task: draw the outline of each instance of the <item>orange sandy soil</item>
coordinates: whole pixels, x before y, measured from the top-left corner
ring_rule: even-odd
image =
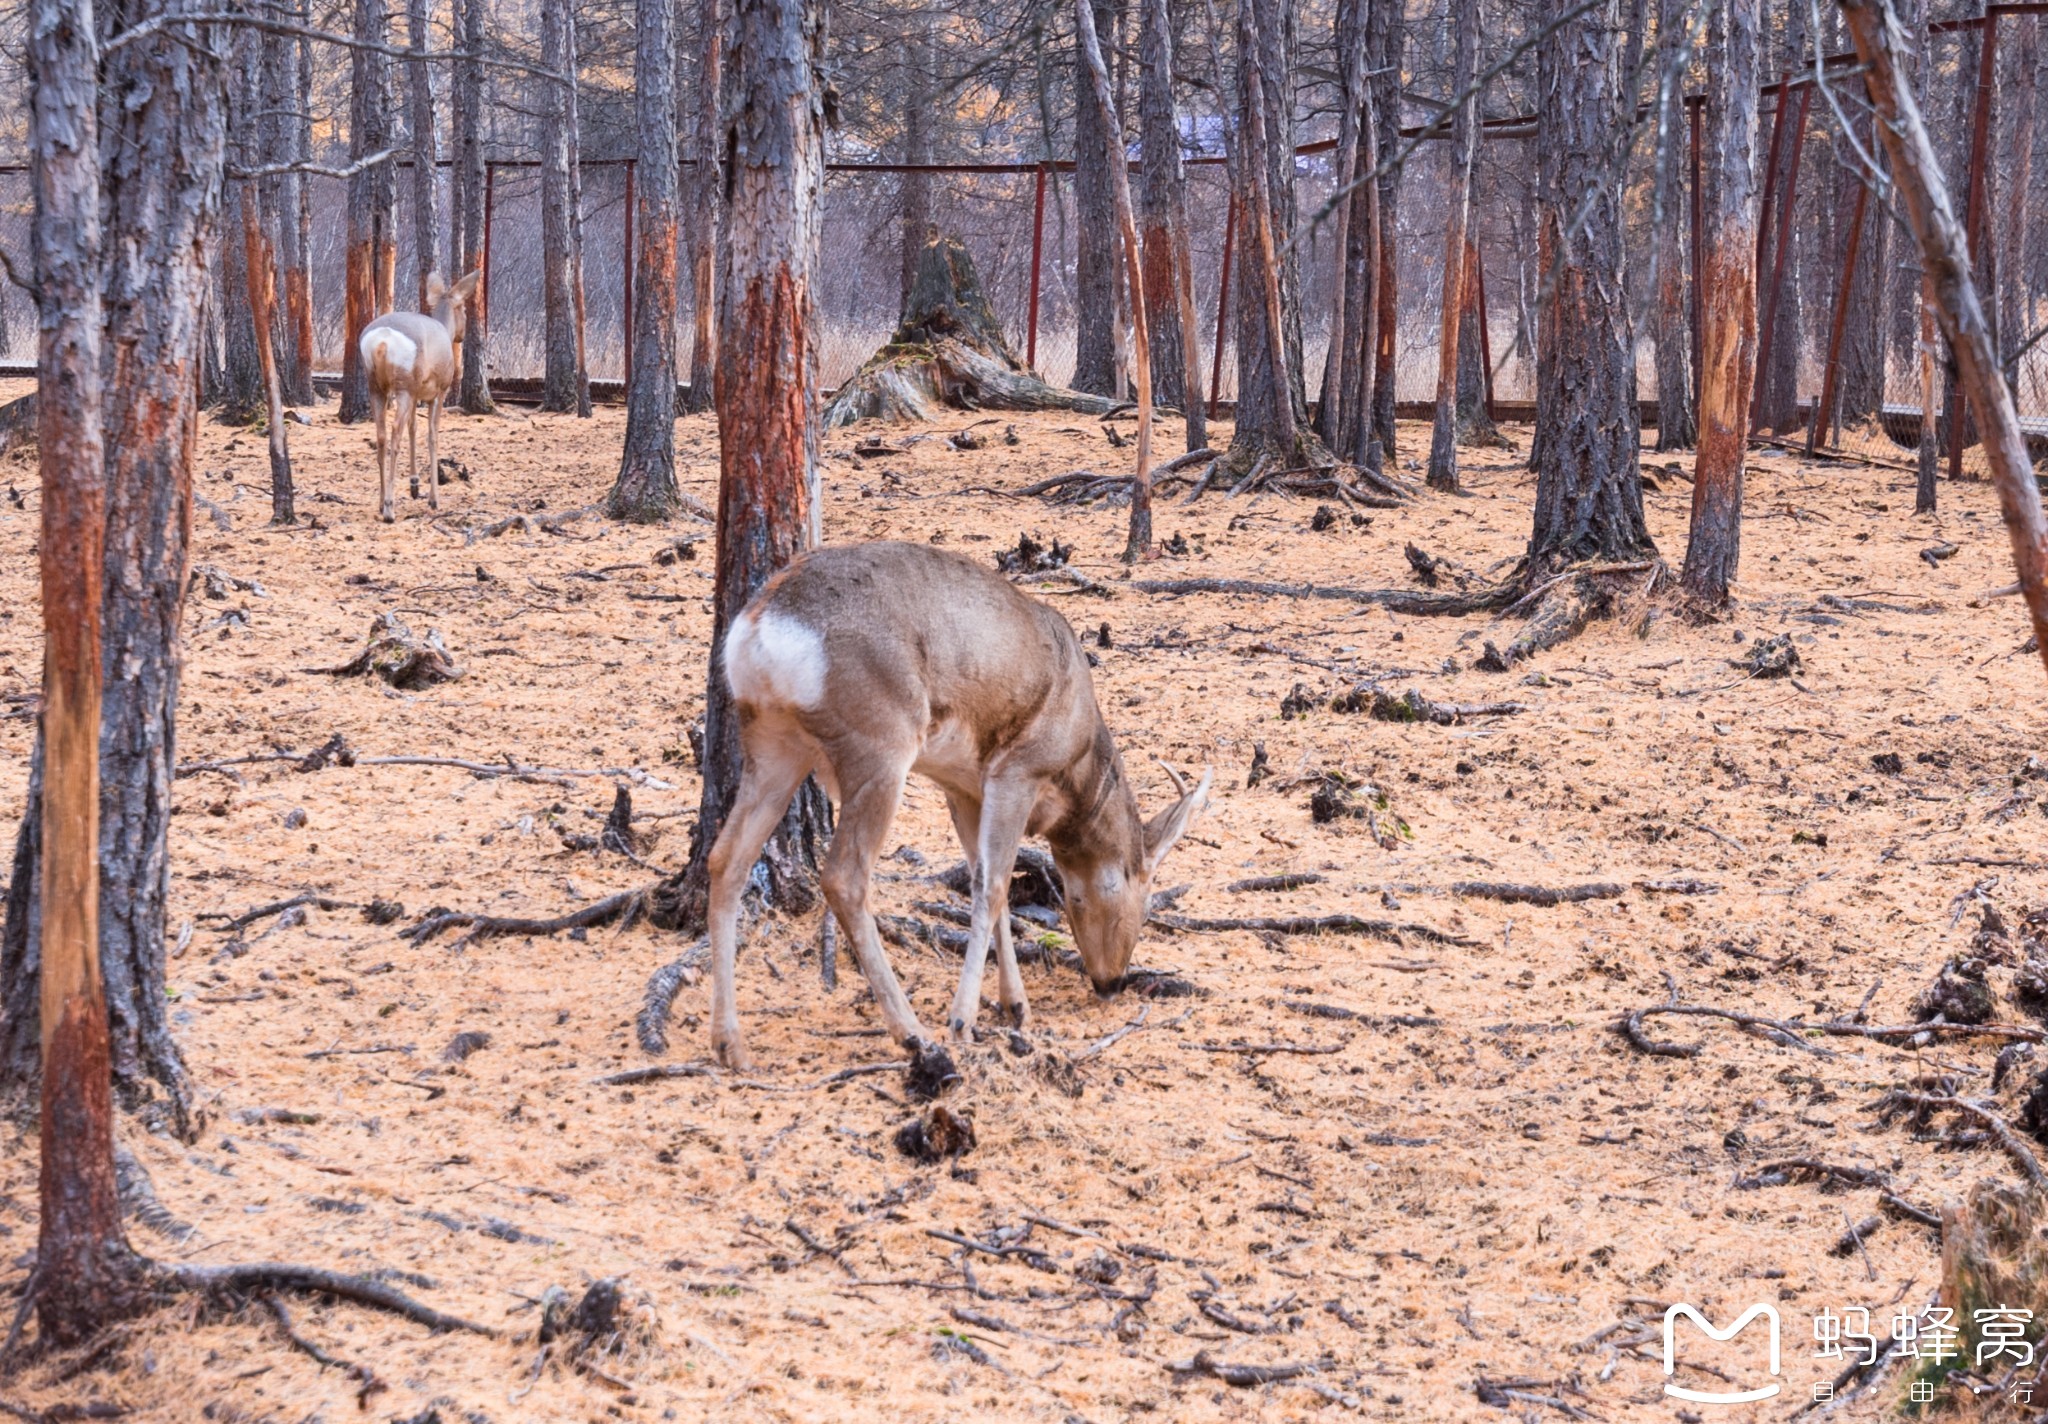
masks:
[[[207,1264],[275,1258],[402,1277],[423,1299],[507,1333],[438,1335],[356,1306],[298,1303],[298,1329],[383,1382],[368,1418],[461,1420],[1286,1419],[1327,1411],[1398,1420],[1500,1419],[1475,1382],[1519,1380],[1510,1418],[1565,1418],[1542,1395],[1615,1419],[1670,1419],[1654,1330],[1663,1302],[1689,1300],[1723,1323],[1755,1299],[1785,1313],[1785,1397],[1758,1408],[1778,1419],[1836,1366],[1810,1358],[1812,1311],[1926,1301],[1939,1275],[1933,1232],[1889,1219],[1860,1256],[1829,1253],[1847,1221],[1877,1212],[1874,1188],[1732,1187],[1765,1161],[1802,1154],[1889,1169],[1901,1195],[1934,1208],[2013,1166],[1994,1150],[1943,1152],[1864,1110],[1879,1091],[1923,1071],[1961,1074],[1981,1094],[1996,1043],[1948,1039],[1920,1053],[1835,1038],[1825,1059],[1701,1020],[1653,1020],[1659,1036],[1707,1044],[1697,1060],[1645,1057],[1616,1035],[1617,1015],[1666,995],[1790,1016],[1846,1015],[1880,979],[1871,1020],[1892,1023],[1977,921],[1951,911],[1975,882],[2011,917],[2047,897],[2040,867],[1949,864],[1962,855],[2026,862],[2041,838],[2042,690],[2018,601],[1970,602],[2011,573],[1989,486],[1944,484],[1939,519],[1914,518],[1907,474],[1764,455],[1752,465],[1740,602],[1727,623],[1612,621],[1505,677],[1471,669],[1482,640],[1513,629],[1282,598],[1045,592],[1081,628],[1111,625],[1097,692],[1148,807],[1168,794],[1154,758],[1218,771],[1216,802],[1161,875],[1196,916],[1355,912],[1440,929],[1461,941],[1148,933],[1137,962],[1191,979],[1196,998],[1098,1000],[1076,973],[1029,967],[1032,1053],[992,1044],[961,1055],[980,1146],[951,1169],[913,1166],[891,1144],[910,1111],[897,1073],[814,1086],[840,1067],[892,1058],[851,962],[835,995],[818,988],[818,918],[757,926],[742,965],[741,1010],[762,1077],[594,1087],[597,1076],[648,1062],[631,1033],[648,975],[688,944],[649,929],[413,946],[349,908],[251,926],[238,948],[207,919],[299,893],[549,916],[652,877],[619,854],[565,849],[610,807],[608,777],[538,784],[435,768],[258,766],[178,780],[170,981],[179,1033],[210,1122],[193,1146],[123,1124],[178,1232],[131,1226],[142,1249]],[[710,531],[606,524],[468,540],[470,526],[599,500],[614,473],[624,416],[447,418],[442,446],[475,476],[379,525],[365,431],[340,427],[329,404],[292,432],[306,526],[270,529],[261,437],[205,426],[193,556],[264,589],[191,601],[179,754],[188,761],[312,747],[339,731],[363,754],[424,753],[575,768],[632,767],[650,862],[680,864],[699,793],[685,744],[705,675],[710,557],[658,566],[663,547]],[[1124,514],[954,492],[1122,462],[1093,421],[1019,419],[1020,444],[963,454],[927,432],[903,454],[861,463],[845,430],[825,438],[827,537],[928,539],[985,560],[1026,530],[1075,544],[1077,568],[1113,584]],[[1163,504],[1158,533],[1191,543],[1145,573],[1408,585],[1405,540],[1483,572],[1521,548],[1533,488],[1515,453],[1470,451],[1469,491],[1312,533],[1310,503],[1266,497]],[[354,1381],[287,1348],[267,1314],[199,1315],[184,1301],[136,1324],[84,1375],[72,1357],[31,1362],[0,1393],[28,1405],[117,1400],[139,1421],[359,1418]],[[659,1335],[597,1376],[535,1361],[536,1297],[616,1274],[646,1302]],[[38,676],[33,469],[0,512],[0,693],[18,708]],[[309,671],[348,659],[382,610],[442,631],[468,676],[421,694]],[[1368,675],[1447,703],[1518,698],[1521,715],[1413,727],[1328,711],[1326,698]],[[1359,823],[1312,825],[1304,776],[1328,768],[1371,780],[1413,833],[1390,852]],[[36,1137],[19,1118],[0,1128],[0,1233],[16,1282],[35,1240]],[[1468,880],[1632,884],[1624,898],[1538,909],[1450,893]],[[1030,1229],[1053,1269],[973,1255],[927,1233],[1015,1233],[1034,1212],[1094,1236]],[[940,795],[914,786],[894,834],[937,869],[958,858]],[[1241,1388],[1171,1370],[1201,1350],[1226,1363],[1325,1362],[1314,1381]],[[1779,630],[1799,644],[1800,680],[1748,681],[1727,660]],[[0,719],[0,802],[10,827],[23,797],[32,721]],[[926,1021],[941,1017],[956,961],[893,951]],[[1659,548],[1682,551],[1690,487],[1671,477],[1647,499]],[[714,427],[702,417],[678,427],[687,489],[711,498]],[[707,1052],[702,983],[678,1000],[671,1062]],[[877,897],[891,911],[944,894],[892,859]],[[1754,1373],[1755,1338],[1707,1350],[1695,1336],[1686,1358]],[[1230,881],[1296,871],[1327,877],[1293,893],[1227,893]],[[1308,1004],[1437,1020],[1422,1028],[1298,1014]],[[1131,1311],[1078,1272],[1105,1249]],[[1235,1040],[1334,1048],[1324,1054],[1203,1052]],[[1147,1023],[1089,1061],[1064,1062],[1144,1011]],[[1298,682],[1326,704],[1294,721],[1278,705]],[[1704,879],[1718,894],[1650,893],[1638,881]],[[1897,1374],[1837,1418],[1890,1408]],[[457,1066],[442,1051],[471,1029],[491,1043]],[[1259,742],[1275,779],[1244,787]],[[1428,436],[1402,430],[1411,470]],[[787,1222],[841,1253],[807,1251]],[[1822,606],[1823,594],[1897,609]]]

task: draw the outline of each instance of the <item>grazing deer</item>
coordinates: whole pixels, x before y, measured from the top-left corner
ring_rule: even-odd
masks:
[[[366,324],[359,341],[375,425],[380,484],[380,520],[391,523],[395,518],[396,436],[401,426],[407,437],[410,494],[419,497],[415,412],[421,404],[427,407],[429,455],[428,504],[438,510],[438,423],[445,395],[455,381],[466,324],[466,308],[477,287],[479,272],[471,272],[449,287],[437,273],[428,279],[428,313],[387,313]],[[396,415],[387,441],[386,412],[394,406]]]
[[[740,786],[709,858],[714,1051],[728,1067],[748,1067],[736,1009],[734,966],[740,897],[757,856],[807,774],[818,773],[840,808],[822,879],[825,896],[854,948],[891,1036],[907,1045],[927,1037],[887,960],[868,904],[869,882],[909,773],[919,771],[942,788],[968,862],[972,895],[971,931],[948,1026],[954,1038],[971,1041],[991,937],[998,948],[1000,1006],[1021,1025],[1027,1008],[1009,928],[1008,892],[1021,837],[1042,834],[1050,844],[1083,968],[1100,992],[1120,982],[1147,914],[1153,873],[1208,797],[1210,774],[1192,791],[1171,771],[1180,799],[1149,822],[1143,820],[1113,740],[1098,710],[1085,654],[1065,618],[985,568],[919,544],[876,542],[808,553],[769,580],[728,629],[721,659],[739,719],[743,758]]]

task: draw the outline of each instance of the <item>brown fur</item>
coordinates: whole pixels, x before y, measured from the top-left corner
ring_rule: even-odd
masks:
[[[1142,819],[1117,750],[1097,706],[1085,654],[1066,620],[981,565],[920,545],[879,542],[809,553],[769,581],[734,623],[723,650],[741,724],[744,765],[739,793],[711,854],[711,925],[714,954],[714,1046],[727,1063],[744,1063],[730,978],[741,889],[762,844],[806,775],[817,772],[840,803],[839,823],[823,874],[825,893],[857,953],[893,1035],[906,1041],[924,1036],[885,958],[867,901],[869,882],[908,773],[918,771],[942,787],[972,871],[973,913],[968,952],[949,1024],[955,1037],[971,1038],[988,944],[998,947],[1000,1004],[1021,1023],[1027,1006],[999,890],[1006,891],[1022,835],[1045,836],[1065,885],[1068,912],[1085,970],[1100,990],[1120,981],[1146,914],[1152,872],[1207,796],[1208,779],[1149,824]]]

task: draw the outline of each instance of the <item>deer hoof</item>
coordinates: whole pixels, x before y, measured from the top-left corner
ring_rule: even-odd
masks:
[[[388,524],[395,522],[395,512],[388,507],[381,510],[379,515],[380,521]]]
[[[1027,1027],[1029,1015],[1027,1004],[1021,1000],[1013,1004],[1002,1004],[999,1011],[1002,1018],[1010,1026],[1019,1030]]]
[[[753,1062],[742,1042],[736,1039],[714,1039],[714,1055],[718,1062],[731,1071],[745,1073],[753,1071]]]
[[[949,1024],[949,1038],[954,1043],[962,1045],[972,1045],[976,1040],[973,1026],[960,1019],[954,1019]]]

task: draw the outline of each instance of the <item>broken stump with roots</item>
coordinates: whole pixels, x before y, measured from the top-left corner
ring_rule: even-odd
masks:
[[[824,411],[825,428],[836,428],[864,419],[931,421],[947,410],[999,409],[1020,411],[1069,410],[1089,414],[1106,414],[1120,404],[1107,398],[1052,386],[1039,379],[1012,351],[984,291],[970,253],[958,238],[934,235],[920,253],[916,274],[895,334],[839,390]]]

